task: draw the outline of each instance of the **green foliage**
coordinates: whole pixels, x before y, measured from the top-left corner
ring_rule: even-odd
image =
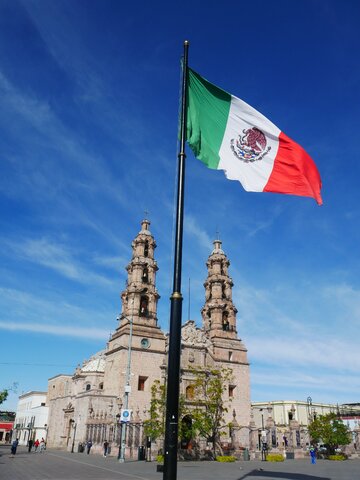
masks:
[[[151,396],[149,414],[149,419],[145,420],[144,425],[144,431],[146,436],[150,436],[153,441],[165,435],[165,423],[166,401],[166,389],[164,384],[161,384],[159,380],[155,380],[151,388]],[[184,397],[181,395],[179,399],[179,419],[184,415]],[[179,429],[178,434],[180,438],[183,433],[182,430],[183,427],[182,422],[179,422]]]
[[[310,423],[309,428],[309,432],[314,442],[319,443],[323,443],[329,450],[331,454],[335,453],[335,448],[339,445],[346,445],[350,443],[351,439],[349,428],[333,413],[319,416]]]
[[[11,386],[0,391],[0,405],[7,400],[10,391],[17,393],[18,382],[14,382]]]
[[[330,455],[328,456],[328,460],[337,461],[341,461],[346,460],[346,457],[344,455],[338,454],[336,455]]]
[[[1,404],[6,401],[7,397],[8,397],[9,391],[8,389],[3,389],[5,390],[0,391],[0,404]]]
[[[166,391],[165,386],[161,384],[159,380],[155,380],[151,388],[151,397],[149,413],[149,419],[144,421],[144,427],[145,435],[151,437],[153,441],[164,435],[165,427],[165,413]]]
[[[284,460],[284,456],[280,454],[269,454],[266,456],[266,460],[270,462],[283,462]]]
[[[222,453],[220,439],[222,434],[221,430],[228,427],[224,422],[224,415],[228,410],[223,398],[227,395],[228,385],[232,378],[232,370],[228,368],[214,369],[208,369],[192,368],[192,373],[194,378],[192,384],[194,388],[189,411],[193,422],[192,425],[193,432],[198,434],[204,438],[211,438],[213,445],[213,452],[215,457],[216,449]]]
[[[158,464],[163,464],[164,462],[164,456],[162,455],[157,455],[156,459]]]
[[[215,460],[218,462],[225,463],[235,462],[236,461],[236,457],[232,456],[216,456]]]

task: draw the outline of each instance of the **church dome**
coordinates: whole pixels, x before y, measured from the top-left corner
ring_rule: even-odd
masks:
[[[85,361],[81,369],[82,372],[98,372],[103,373],[105,370],[105,350],[103,350],[92,356],[89,360]]]

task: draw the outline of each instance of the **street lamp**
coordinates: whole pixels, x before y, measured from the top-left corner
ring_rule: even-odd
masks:
[[[131,374],[131,352],[132,344],[133,322],[133,315],[134,297],[132,300],[132,314],[131,319],[125,316],[121,317],[129,321],[129,328],[130,326],[129,335],[128,354],[124,393],[124,411],[128,410],[129,404],[129,395],[131,392],[130,380]],[[127,421],[130,419],[126,419],[126,421],[121,421],[121,438],[119,450],[118,461],[122,463],[125,461],[126,434]]]
[[[121,413],[118,413],[116,416],[116,425],[118,430],[118,434],[116,436],[119,440],[119,445],[117,459],[119,460],[121,456],[121,428],[120,430],[121,422],[120,424]],[[120,412],[121,412],[122,404],[121,402],[119,405]]]
[[[307,403],[308,413],[309,423],[312,419],[312,399],[309,395],[309,397],[307,397]]]
[[[266,451],[267,445],[266,438],[266,434],[264,426],[264,419],[263,410],[262,408],[260,409],[261,415],[262,430],[261,433],[261,459],[262,461],[266,461]]]
[[[71,420],[71,421],[73,428],[73,437],[72,444],[71,453],[74,453],[74,448],[76,432],[77,425],[74,419]]]

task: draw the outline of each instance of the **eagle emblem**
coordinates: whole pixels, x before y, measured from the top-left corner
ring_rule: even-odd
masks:
[[[267,142],[265,134],[261,130],[256,127],[253,127],[246,130],[244,129],[242,135],[239,135],[237,139],[232,139],[230,143],[231,149],[236,157],[242,161],[248,163],[260,160],[272,149],[269,145],[267,148]]]

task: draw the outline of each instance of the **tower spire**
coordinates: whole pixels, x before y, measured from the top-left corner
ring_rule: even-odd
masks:
[[[236,325],[236,315],[237,311],[232,300],[232,291],[233,283],[228,271],[230,263],[222,248],[222,241],[218,238],[213,242],[214,247],[207,261],[208,276],[204,284],[205,290],[205,304],[202,310],[203,324],[210,337],[237,338]]]
[[[142,325],[150,327],[157,327],[157,302],[160,297],[155,286],[158,267],[154,257],[154,253],[156,246],[156,242],[149,229],[150,225],[150,221],[145,218],[141,223],[141,230],[132,242],[132,259],[126,268],[128,275],[126,289],[121,293],[122,305],[122,309],[119,328],[123,325],[128,323],[130,317],[135,325]]]

